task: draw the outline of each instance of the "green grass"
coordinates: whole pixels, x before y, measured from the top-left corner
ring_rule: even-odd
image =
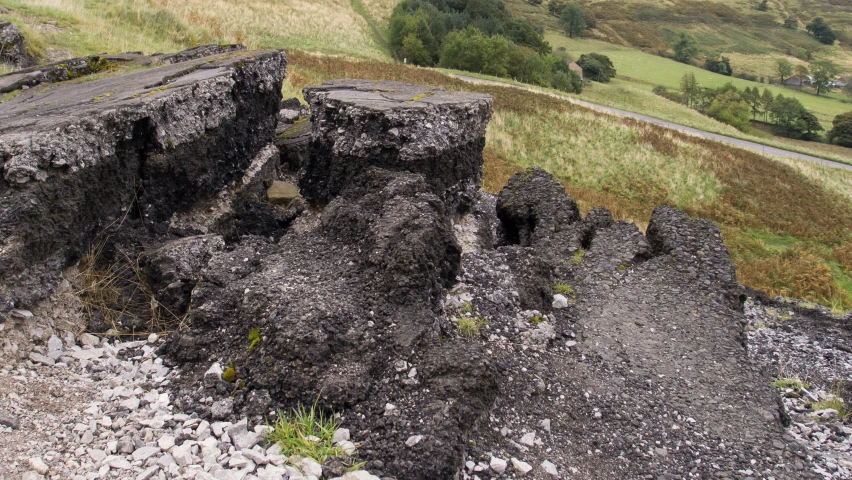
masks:
[[[318,410],[316,403],[308,409],[303,405],[288,412],[279,410],[271,431],[267,436],[268,442],[278,444],[281,448],[281,454],[285,456],[297,455],[304,458],[310,458],[320,463],[324,462],[329,458],[346,456],[345,451],[340,447],[333,444],[333,434],[340,424],[331,416],[327,416]]]
[[[834,397],[811,404],[811,408],[816,412],[817,411],[828,409],[833,409],[838,412],[840,417],[845,420],[852,417],[852,410],[846,407],[843,401],[840,397],[834,396]]]
[[[555,284],[552,289],[554,293],[560,294],[571,297],[573,297],[576,293],[573,287],[572,288],[569,284],[563,283]]]
[[[483,327],[488,323],[480,317],[472,316],[462,316],[457,318],[457,330],[460,335],[467,338],[475,338],[479,336],[480,330]]]
[[[852,105],[841,103],[838,99],[815,95],[806,90],[800,90],[769,85],[721,75],[655,55],[595,40],[579,39],[571,39],[555,32],[548,32],[545,37],[555,48],[564,47],[569,54],[577,58],[580,54],[592,52],[605,54],[611,58],[620,77],[627,79],[633,83],[653,86],[660,85],[673,90],[679,90],[681,77],[688,72],[693,73],[699,86],[715,88],[731,83],[741,90],[747,87],[767,88],[775,95],[782,94],[786,97],[798,98],[806,108],[817,116],[823,124],[828,124],[836,115],[852,110]]]
[[[255,327],[251,329],[248,335],[248,339],[250,343],[248,350],[250,354],[254,350],[261,339],[260,328]]]
[[[803,381],[797,377],[779,377],[772,382],[772,386],[781,389],[792,389],[797,390],[810,388],[810,384],[806,381]]]
[[[263,0],[248,0],[240,2],[204,2],[200,0],[170,0],[166,2],[141,2],[130,0],[4,0],[3,4],[12,8],[12,13],[0,17],[15,22],[30,34],[27,38],[35,45],[46,46],[75,56],[103,52],[143,51],[147,53],[174,51],[205,43],[242,43],[252,48],[280,48],[317,51],[390,61],[390,56],[375,36],[366,20],[356,12],[349,0],[270,2]],[[41,24],[56,20],[59,29],[41,29]]]

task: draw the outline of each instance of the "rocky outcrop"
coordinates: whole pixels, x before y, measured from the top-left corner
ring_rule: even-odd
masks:
[[[29,53],[24,36],[20,29],[15,25],[7,21],[0,21],[0,62],[9,64],[17,68],[25,68],[35,63],[36,59]]]
[[[301,180],[302,195],[314,202],[327,203],[342,191],[352,178],[371,166],[397,171],[406,171],[423,174],[432,191],[451,209],[469,207],[476,195],[482,176],[482,153],[485,129],[492,113],[490,96],[468,93],[448,93],[440,89],[389,82],[377,82],[365,80],[341,80],[305,88],[304,95],[311,107],[312,135],[310,149]]]
[[[0,105],[0,155],[3,161],[3,181],[0,185],[0,278],[5,303],[27,304],[49,293],[54,273],[83,254],[89,242],[108,226],[137,218],[150,232],[166,231],[171,214],[215,192],[225,185],[239,180],[258,152],[273,139],[286,64],[282,51],[272,51],[234,52],[105,78],[95,82],[57,83],[43,89],[30,89]]]

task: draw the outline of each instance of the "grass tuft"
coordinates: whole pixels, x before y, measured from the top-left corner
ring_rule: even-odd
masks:
[[[566,283],[559,283],[554,285],[552,289],[554,293],[561,294],[567,296],[574,296],[576,293],[573,287]]]
[[[310,458],[320,463],[324,462],[329,458],[346,456],[345,452],[341,447],[334,445],[332,440],[335,430],[339,427],[339,423],[331,416],[324,416],[315,403],[308,409],[303,405],[288,412],[279,410],[276,420],[271,426],[272,430],[266,438],[269,442],[278,444],[281,448],[281,454],[285,456],[297,455],[304,458]]]
[[[795,376],[796,377],[779,377],[772,382],[772,386],[781,389],[791,389],[798,390],[811,388],[809,382],[801,380],[799,377]]]
[[[488,323],[480,317],[472,316],[462,316],[457,319],[457,328],[460,335],[467,338],[474,338],[479,336],[480,328],[484,327]]]
[[[248,339],[250,343],[248,350],[250,354],[255,348],[261,339],[260,328],[255,327],[251,329],[248,335]]]
[[[839,416],[844,420],[852,417],[852,411],[843,402],[842,398],[835,396],[812,404],[810,405],[814,411],[818,411],[828,409],[833,409],[838,412]]]

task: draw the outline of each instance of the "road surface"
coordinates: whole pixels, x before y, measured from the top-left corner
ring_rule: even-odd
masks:
[[[842,163],[809,155],[764,145],[758,143],[709,132],[644,115],[620,109],[609,107],[570,97],[512,84],[459,75],[452,75],[467,82],[512,87],[549,95],[560,98],[575,104],[610,114],[627,117],[661,126],[670,129],[751,150],[770,155],[793,158],[822,164],[828,166],[852,171],[852,165]]]

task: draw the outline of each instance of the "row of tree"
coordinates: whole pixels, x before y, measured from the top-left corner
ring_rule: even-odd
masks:
[[[763,120],[775,124],[779,134],[794,138],[813,139],[819,132],[824,130],[816,116],[806,110],[798,99],[781,95],[776,96],[766,88],[761,93],[758,87],[748,87],[742,91],[730,83],[716,89],[698,86],[693,73],[689,72],[682,76],[680,92],[672,93],[661,87],[654,88],[655,93],[675,101],[679,101],[715,119],[744,131],[748,128],[749,120],[762,116]]]
[[[552,49],[540,33],[525,20],[512,16],[501,0],[402,0],[395,8],[391,16],[389,28],[389,42],[394,54],[401,60],[421,66],[438,66],[515,79],[522,82],[578,93],[583,89],[580,76],[570,70],[565,59],[552,55]]]

